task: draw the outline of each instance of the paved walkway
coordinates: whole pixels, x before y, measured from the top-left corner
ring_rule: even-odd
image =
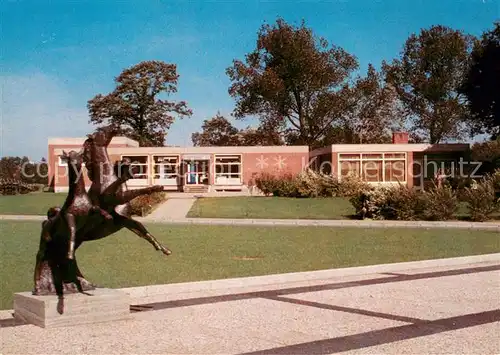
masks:
[[[160,205],[150,214],[143,219],[148,220],[156,220],[171,219],[175,220],[184,219],[190,210],[197,198],[183,198],[179,198],[169,199]]]
[[[337,227],[381,228],[431,228],[489,230],[500,232],[500,222],[475,222],[453,221],[394,221],[388,220],[384,221],[374,220],[321,220],[299,219],[237,219],[215,218],[184,218],[186,209],[189,211],[186,205],[181,206],[176,204],[174,209],[167,205],[161,206],[152,214],[145,217],[136,217],[135,219],[144,223],[181,224],[220,225],[235,225],[246,226],[250,225],[259,226],[314,226]],[[32,215],[0,215],[0,220],[42,221],[47,217]]]
[[[311,272],[122,289],[130,294],[136,303],[128,320],[90,325],[77,325],[67,328],[44,329],[31,325],[16,324],[8,311],[0,312],[0,324],[1,354],[265,354],[465,354],[500,354],[500,254]]]

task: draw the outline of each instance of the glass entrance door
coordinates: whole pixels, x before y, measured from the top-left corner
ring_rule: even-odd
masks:
[[[192,185],[205,185],[209,183],[209,160],[188,160],[190,161],[184,161],[183,167],[184,165],[185,169],[184,174],[185,180],[185,184]]]

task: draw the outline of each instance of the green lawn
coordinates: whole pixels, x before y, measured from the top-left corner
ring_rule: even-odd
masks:
[[[55,206],[62,206],[67,195],[67,193],[60,193],[39,192],[35,193],[31,193],[23,195],[16,195],[8,196],[0,195],[0,214],[6,214],[13,215],[17,214],[32,215],[46,215],[48,208]]]
[[[267,219],[271,218],[282,219],[350,219],[355,212],[347,198],[302,198],[304,199],[273,197],[241,197],[213,197],[197,199],[187,217],[216,218],[260,218]],[[50,206],[62,206],[66,197],[67,193],[30,193],[32,194],[9,196],[0,196],[0,214],[45,215]],[[456,215],[459,220],[468,219],[469,213],[465,204],[461,203]],[[491,217],[496,220],[500,220],[500,212]]]
[[[197,199],[187,216],[190,217],[215,218],[249,218],[259,219],[263,218],[280,219],[346,219],[351,218],[355,211],[348,199],[344,198],[293,198],[271,197],[211,197]]]
[[[311,227],[253,227],[148,224],[148,229],[160,240],[174,251],[169,258],[154,250],[152,246],[127,230],[121,231],[107,238],[85,244],[76,253],[83,273],[92,281],[107,287],[126,287],[153,284],[160,284],[279,273],[305,271],[343,267],[482,254],[500,252],[500,237],[497,232],[489,231],[410,229],[378,229]],[[13,293],[32,290],[33,269],[39,238],[40,222],[0,221],[0,249],[2,253],[0,264],[0,309],[11,309]]]
[[[336,220],[353,218],[355,210],[347,198],[295,198],[273,197],[219,197],[201,198],[197,199],[187,216],[194,218],[230,218],[269,219],[329,219]],[[459,207],[456,213],[456,220],[465,220],[469,219],[469,211],[466,203],[460,203]],[[495,220],[500,220],[500,213],[496,213],[491,218]]]

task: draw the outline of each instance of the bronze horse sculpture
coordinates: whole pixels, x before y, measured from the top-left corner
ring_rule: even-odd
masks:
[[[39,295],[42,291],[41,276],[44,266],[49,268],[52,276],[55,291],[59,299],[58,306],[59,313],[63,313],[64,308],[63,287],[63,281],[75,283],[77,290],[83,292],[82,284],[72,269],[74,257],[76,234],[94,214],[98,213],[108,220],[112,218],[110,214],[93,204],[86,192],[84,181],[81,177],[83,158],[82,160],[83,150],[79,152],[71,151],[67,154],[64,150],[61,159],[68,165],[69,192],[63,205],[55,215],[49,215],[49,219],[42,224],[41,242],[39,251],[37,254],[35,270],[35,292]]]
[[[155,237],[139,222],[131,218],[131,210],[130,201],[138,196],[163,191],[162,186],[155,186],[127,191],[126,181],[132,177],[130,162],[124,160],[112,163],[107,152],[107,147],[117,132],[113,128],[108,127],[87,136],[81,157],[87,168],[88,176],[92,183],[89,191],[85,192],[83,177],[79,174],[78,196],[85,200],[87,214],[79,215],[79,226],[73,230],[67,228],[67,216],[68,207],[66,203],[62,208],[56,207],[50,208],[47,213],[47,220],[42,223],[42,230],[34,275],[34,295],[45,295],[56,294],[60,300],[58,307],[59,314],[63,312],[63,293],[83,292],[95,289],[97,286],[85,279],[78,267],[74,253],[83,242],[100,239],[115,233],[125,227],[146,240],[165,255],[170,255],[171,251],[157,241]],[[78,162],[73,161],[73,166],[78,166]],[[62,220],[66,221],[66,224],[58,222]],[[70,199],[71,191],[66,200]],[[74,240],[74,246],[70,243]]]
[[[171,251],[159,243],[153,235],[139,222],[132,219],[130,201],[138,196],[163,191],[163,187],[158,185],[149,187],[131,190],[127,190],[123,182],[130,178],[130,173],[129,162],[123,161],[117,162],[114,167],[107,152],[107,147],[117,132],[112,128],[107,128],[88,136],[84,144],[84,160],[88,169],[89,177],[92,183],[88,193],[94,204],[103,208],[113,215],[113,220],[109,222],[105,221],[95,230],[91,230],[88,236],[83,240],[92,240],[99,239],[108,235],[114,233],[124,227],[130,230],[153,245],[156,250],[159,250],[166,255],[170,255]],[[102,233],[97,233],[99,229]]]

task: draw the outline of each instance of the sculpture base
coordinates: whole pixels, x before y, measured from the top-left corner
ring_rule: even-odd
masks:
[[[39,274],[35,281],[33,293],[36,295],[56,295],[56,291],[52,274],[49,266],[47,261],[43,261],[37,266],[39,269]],[[82,277],[78,277],[81,283],[83,291],[95,290],[98,287]],[[64,294],[75,293],[79,292],[77,289],[76,284],[72,283],[63,283],[63,290]]]
[[[130,299],[128,295],[122,291],[104,288],[98,288],[85,294],[77,293],[64,295],[64,314],[58,314],[58,297],[53,295],[46,296],[34,295],[30,292],[22,292],[14,294],[14,317],[25,322],[45,328],[77,325],[128,319],[130,316]]]

